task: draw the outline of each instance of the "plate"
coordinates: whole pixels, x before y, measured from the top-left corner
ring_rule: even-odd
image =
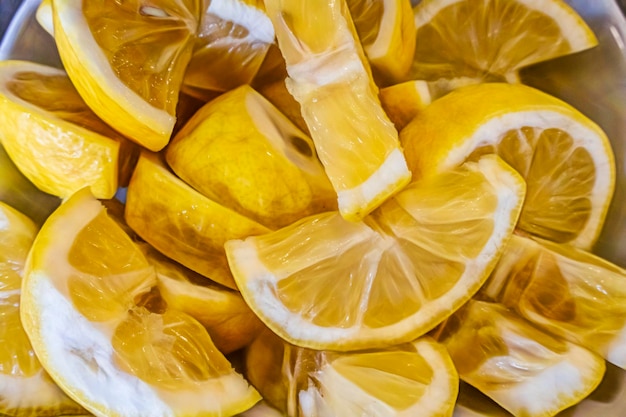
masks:
[[[522,71],[523,82],[543,90],[570,103],[600,125],[610,138],[616,156],[617,182],[615,196],[607,217],[607,223],[594,250],[599,255],[621,266],[626,268],[626,20],[620,6],[626,5],[626,0],[575,0],[566,0],[586,21],[599,39],[599,46],[590,50],[537,65]],[[0,26],[0,35],[4,32],[0,48],[0,59],[25,59],[61,68],[61,63],[52,38],[37,23],[34,16],[40,0],[24,0],[6,29]],[[626,413],[626,372],[609,364],[607,373],[600,387],[585,401],[559,414],[559,417],[623,417]],[[471,388],[463,385],[461,391],[462,406],[458,406],[453,417],[506,417],[511,415],[496,407],[486,405],[476,399],[482,396]],[[49,197],[31,187],[22,199],[31,205],[54,206]],[[14,176],[20,175],[0,149],[0,165]],[[17,4],[20,0],[0,0],[0,14],[4,17],[14,11],[5,9]]]

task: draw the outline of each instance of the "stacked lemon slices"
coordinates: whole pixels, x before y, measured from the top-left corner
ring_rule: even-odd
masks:
[[[610,140],[596,123],[562,100],[520,83],[519,71],[530,65],[594,47],[598,41],[583,20],[562,0],[422,0],[414,7],[409,0],[219,0],[153,1],[43,0],[36,17],[57,45],[63,69],[22,61],[0,62],[0,161],[0,335],[7,351],[0,354],[0,414],[52,416],[59,415],[134,416],[449,417],[456,414],[460,388],[470,386],[498,413],[523,417],[550,417],[583,400],[601,383],[608,362],[626,369],[626,271],[591,253],[604,225],[617,180]],[[44,211],[30,209],[26,196],[45,194],[53,200]],[[39,225],[6,204],[17,202]]]

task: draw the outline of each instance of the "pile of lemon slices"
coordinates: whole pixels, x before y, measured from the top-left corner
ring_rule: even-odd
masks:
[[[583,20],[562,0],[384,0],[197,0],[171,1],[42,0],[36,19],[54,37],[63,69],[22,61],[0,62],[0,340],[0,414],[12,415],[349,417],[354,416],[451,417],[458,409],[459,388],[471,386],[491,408],[520,417],[551,417],[586,398],[602,381],[607,361],[626,370],[626,271],[591,253],[605,221],[615,186],[615,163],[608,137],[594,122],[567,103],[520,82],[521,68],[596,46],[597,40]],[[47,195],[44,209],[27,204],[39,192]]]

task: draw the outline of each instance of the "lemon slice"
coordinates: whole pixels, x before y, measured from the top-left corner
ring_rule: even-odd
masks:
[[[385,346],[410,341],[430,330],[473,295],[487,278],[517,220],[524,194],[524,183],[513,170],[496,158],[488,157],[479,162],[412,184],[380,207],[361,222],[351,222],[334,212],[308,217],[292,225],[269,234],[226,242],[225,247],[229,263],[238,286],[248,304],[271,329],[293,344],[318,349],[347,350]]]
[[[193,0],[182,4],[174,1],[164,0],[142,4],[131,4],[124,2],[85,2],[81,0],[52,0],[53,8],[54,35],[61,59],[70,78],[85,101],[100,118],[126,136],[153,151],[162,149],[168,142],[174,126],[177,100],[185,69],[191,57],[194,39],[197,33],[201,2]]]
[[[66,197],[88,185],[97,198],[112,198],[116,191],[119,183],[120,168],[128,164],[133,151],[131,145],[92,113],[75,90],[65,72],[59,69],[24,61],[2,61],[0,67],[0,140],[10,158],[24,175],[42,191],[60,197]]]
[[[526,66],[587,49],[597,45],[597,39],[585,22],[565,1],[559,0],[422,0],[414,9],[417,42],[411,76],[415,79],[433,80],[465,77],[482,79],[486,81],[505,81],[514,82],[518,80],[518,71]]]
[[[158,155],[145,152],[140,157],[126,193],[125,220],[136,233],[166,256],[180,263],[202,275],[231,288],[237,288],[228,266],[223,246],[227,240],[269,232],[269,229],[240,214],[227,208],[204,196],[174,175],[160,159]]]
[[[260,398],[215,347],[205,329],[191,317],[179,311],[166,307],[155,292],[156,274],[140,250],[118,225],[108,217],[104,208],[86,189],[68,198],[44,223],[32,246],[24,273],[21,314],[24,327],[42,364],[61,388],[92,413],[103,416],[154,415],[232,415],[249,408]]]
[[[625,270],[590,253],[565,245],[542,240],[514,236],[509,243],[490,280],[483,290],[485,294],[514,309],[521,315],[543,329],[594,351],[615,365],[626,369],[626,303]]]
[[[427,106],[435,99],[431,94],[428,82],[421,80],[413,80],[396,84],[380,89],[379,96],[382,106],[388,116],[398,131],[400,131],[416,116],[419,111]]]
[[[226,91],[245,84],[250,84],[258,72],[275,38],[274,30],[271,22],[265,13],[262,0],[211,0],[208,4],[202,16],[193,54],[185,73],[183,91],[189,91],[185,87],[192,87],[191,93],[199,90]]]
[[[348,0],[347,4],[358,36],[376,77],[379,83],[390,83],[405,78],[411,66],[415,50],[416,32],[411,0],[384,0],[380,1],[364,0]]]
[[[397,132],[383,110],[377,96],[378,92],[370,74],[370,70],[358,40],[345,2],[302,2],[298,0],[267,0],[266,8],[275,28],[279,46],[287,64],[289,90],[301,106],[302,115],[308,126],[320,159],[337,194],[339,210],[346,219],[357,220],[366,215],[409,182],[410,176],[398,140]]]
[[[149,262],[154,265],[157,275],[157,285],[161,295],[169,307],[185,312],[200,322],[207,330],[216,347],[224,354],[228,354],[249,344],[262,328],[262,324],[250,309],[238,292],[213,283],[202,276],[168,259],[147,245],[141,246]]]
[[[579,346],[552,336],[538,329],[500,305],[479,301],[471,301],[448,320],[439,337],[449,352],[461,379],[491,398],[515,416],[540,417],[552,416],[584,399],[600,384],[605,372],[605,362],[597,355]]]
[[[222,95],[201,108],[175,137],[167,148],[166,155],[168,164],[179,177],[209,198],[272,229],[282,227],[308,215],[336,208],[336,195],[317,157],[312,141],[261,95],[249,86],[241,86]]]
[[[553,97],[527,86],[494,83],[463,87],[440,98],[421,111],[400,133],[409,166],[417,178],[444,171],[486,153],[496,153],[519,172],[526,179],[528,190],[518,228],[538,236],[557,242],[566,242],[585,249],[592,246],[601,230],[615,187],[615,161],[609,141],[605,134],[597,125],[571,106]]]
[[[0,413],[19,416],[27,415],[51,416],[83,413],[84,409],[64,394],[45,372],[34,353],[30,342],[22,326],[19,313],[22,275],[28,252],[37,233],[37,227],[29,218],[0,201],[0,315],[3,319],[0,323],[0,342],[3,347],[0,354]]]
[[[450,358],[444,347],[429,337],[423,337],[410,343],[383,349],[344,353],[328,351],[316,351],[287,344],[268,330],[263,333],[255,340],[246,353],[246,367],[250,381],[257,386],[266,400],[289,416],[351,416],[367,414],[383,417],[400,416],[451,416],[458,390],[458,376]]]

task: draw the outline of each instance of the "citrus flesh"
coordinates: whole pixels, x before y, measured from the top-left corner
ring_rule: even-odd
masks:
[[[418,414],[422,416],[451,416],[458,389],[458,376],[449,356],[444,347],[428,337],[422,337],[410,343],[398,345],[390,348],[345,353],[312,350],[288,344],[267,329],[252,344],[246,352],[246,370],[251,383],[258,387],[265,400],[287,415],[297,417],[359,415],[365,411],[380,416],[409,416]]]
[[[140,156],[127,191],[124,217],[131,229],[163,254],[204,276],[216,282],[231,288],[237,288],[229,269],[223,246],[227,240],[265,233],[270,229],[238,213],[223,206],[199,193],[172,173],[158,155],[145,152]]]
[[[380,89],[379,96],[383,108],[398,131],[400,131],[412,120],[419,111],[431,103],[434,98],[432,97],[429,89],[428,82],[421,80],[413,80],[396,84]]]
[[[7,204],[0,202],[0,315],[3,319],[0,323],[0,338],[3,348],[0,352],[0,412],[7,415],[28,416],[32,415],[43,416],[51,416],[83,413],[84,409],[65,395],[49,377],[34,354],[31,344],[23,328],[20,318],[20,300],[23,269],[30,248],[38,230],[34,222]]]
[[[126,2],[67,0],[53,0],[54,37],[65,69],[83,99],[100,118],[126,136],[149,149],[155,151],[162,149],[169,141],[175,122],[175,112],[180,88],[186,67],[190,59],[200,16],[200,2],[195,0],[180,2],[165,0],[144,4],[138,1]]]
[[[292,123],[258,92],[248,86],[241,86],[222,95],[201,108],[175,137],[167,148],[166,157],[169,165],[178,176],[207,197],[271,229],[279,228],[311,214],[336,208],[336,195],[318,159],[311,139]]]
[[[59,69],[25,61],[3,61],[0,65],[0,141],[11,159],[24,175],[42,191],[63,198],[88,185],[98,198],[111,198],[116,192],[121,174],[120,169],[127,164],[133,151],[130,144],[93,114],[78,94],[64,71]]]
[[[513,415],[531,417],[545,417],[552,416],[585,398],[598,386],[605,373],[605,362],[597,355],[577,345],[555,337],[536,328],[499,304],[472,300],[455,313],[440,331],[438,338],[446,347],[454,363],[460,378],[494,400]]]
[[[412,8],[410,0],[347,0],[347,4],[359,39],[378,83],[388,84],[406,77],[412,63],[415,50],[416,31]]]
[[[626,311],[623,300],[626,296],[624,281],[626,274],[625,270],[588,252],[543,240],[514,236],[509,243],[483,292],[487,295],[512,308],[531,322],[547,331],[590,349],[619,367],[626,368]]]
[[[309,217],[272,233],[226,242],[225,247],[230,267],[243,297],[252,309],[273,331],[293,344],[316,349],[350,350],[385,346],[412,340],[430,330],[476,292],[492,269],[503,245],[514,228],[524,195],[524,183],[513,170],[496,158],[488,157],[478,162],[410,185],[359,223],[347,221],[335,211]]]
[[[141,251],[124,231],[108,216],[103,206],[83,189],[65,201],[45,222],[34,242],[25,267],[22,300],[21,318],[34,349],[43,366],[60,386],[89,411],[98,416],[153,415],[233,415],[250,407],[259,399],[258,395],[230,365],[226,359],[215,347],[203,326],[183,312],[167,308],[155,292],[156,273]]]
[[[615,164],[612,150],[606,134],[593,122],[571,106],[553,97],[527,86],[495,83],[469,86],[458,89],[440,98],[424,109],[403,129],[400,135],[409,166],[416,178],[425,177],[448,169],[487,153],[496,153],[524,177],[528,188],[523,210],[517,227],[527,232],[552,241],[569,243],[582,248],[591,248],[600,232],[615,188]]]
[[[339,211],[346,219],[358,220],[366,215],[409,182],[410,176],[398,140],[397,132],[383,110],[377,96],[378,91],[372,79],[370,69],[356,35],[346,2],[303,2],[295,0],[271,0],[265,2],[268,14],[274,25],[280,49],[285,59],[289,76],[286,81],[289,91],[300,104],[302,115],[309,129],[320,159],[337,194]]]
[[[597,45],[597,39],[585,22],[565,1],[558,0],[422,0],[414,9],[417,40],[411,78],[427,80],[450,79],[465,77],[480,79],[488,82],[499,81],[517,82],[520,68],[540,62],[587,49]]]

